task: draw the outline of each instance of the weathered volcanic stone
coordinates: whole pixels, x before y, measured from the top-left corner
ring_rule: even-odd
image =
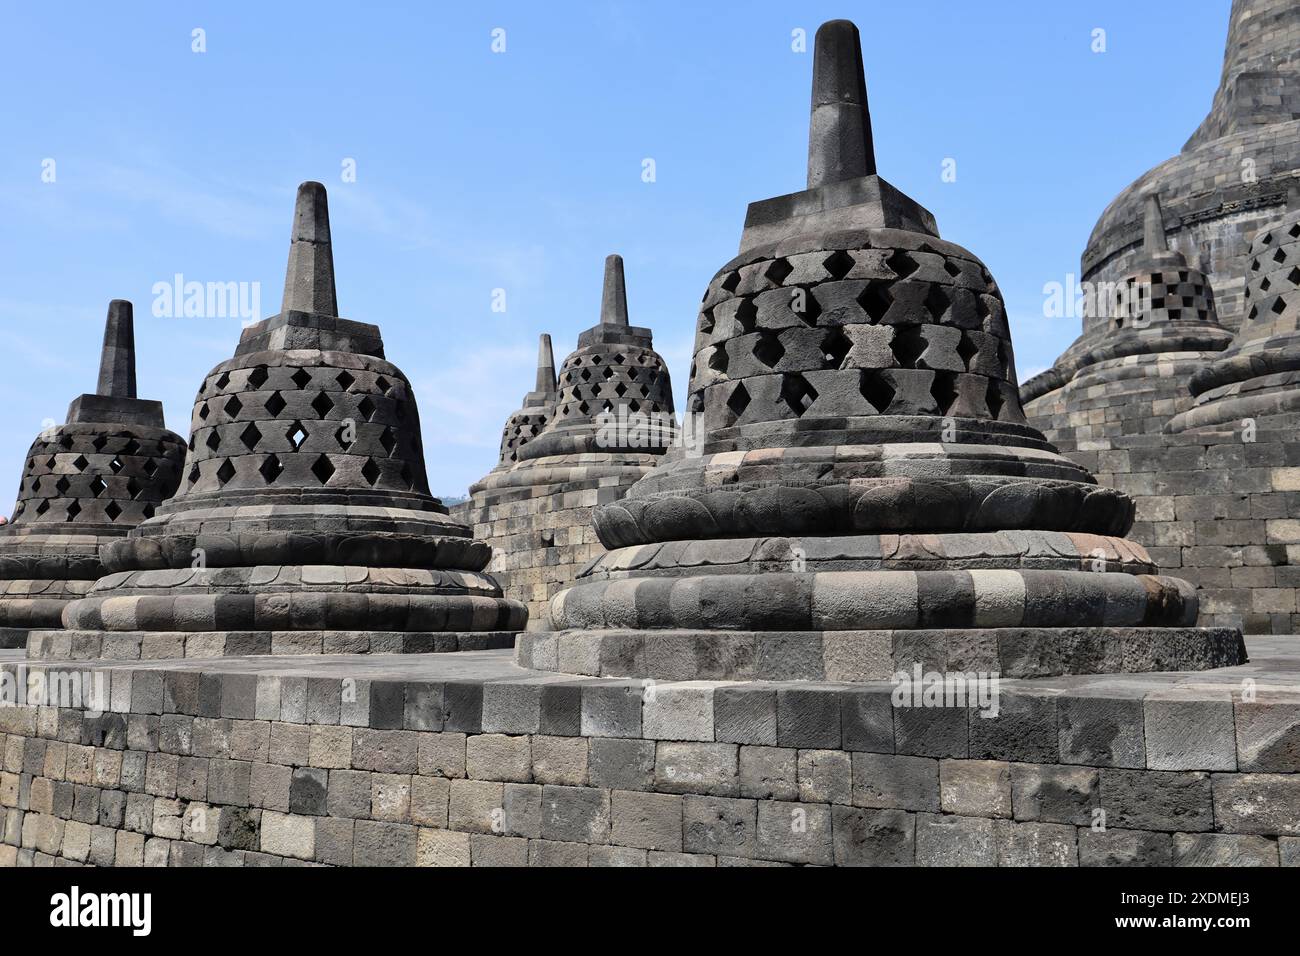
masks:
[[[509,596],[528,604],[531,629],[542,628],[550,599],[573,580],[580,570],[604,551],[591,526],[592,509],[620,499],[629,486],[656,466],[677,436],[669,372],[663,360],[653,349],[650,329],[629,325],[623,260],[613,254],[606,259],[600,322],[580,335],[577,350],[561,363],[558,386],[549,335],[541,338],[535,390],[526,395],[521,409],[510,416],[503,432],[498,466],[470,489],[471,497],[453,512],[472,526],[477,538],[493,547],[491,570]]]
[[[506,646],[525,622],[526,608],[506,598],[484,569],[491,553],[428,492],[416,404],[404,374],[385,359],[378,327],[336,317],[331,241],[325,187],[307,182],[299,187],[282,312],[243,331],[235,356],[212,369],[198,392],[180,490],[128,536],[102,549],[105,573],[87,594],[64,609],[64,631],[33,634],[28,656],[117,658],[324,653],[420,652]],[[308,716],[337,718],[341,704],[335,687],[332,700],[307,698]]]
[[[1225,666],[1244,660],[1244,647],[1236,630],[1194,628],[1198,602],[1191,584],[1158,575],[1145,550],[1123,539],[1133,520],[1133,502],[1056,452],[1022,415],[1004,302],[989,272],[969,251],[939,238],[932,215],[874,173],[828,182],[825,171],[871,147],[859,120],[867,116],[857,29],[848,21],[832,21],[817,31],[814,104],[864,102],[835,128],[855,141],[835,143],[815,115],[809,190],[750,205],[739,256],[719,270],[704,296],[697,331],[688,410],[703,420],[702,453],[673,452],[621,500],[595,509],[594,528],[608,550],[551,602],[552,634],[522,634],[516,654],[526,666],[603,676],[672,679],[871,680],[914,669],[994,672],[1020,677]],[[833,727],[801,723],[787,746],[838,747],[839,713]],[[992,757],[1005,750],[1037,760],[1037,735],[1030,741],[983,741]],[[778,700],[778,743],[789,732]]]
[[[100,560],[100,546],[124,536],[153,513],[178,488],[185,451],[184,439],[165,428],[161,403],[137,398],[132,303],[115,299],[109,304],[96,394],[85,394],[72,401],[65,424],[45,429],[30,446],[12,520],[0,528],[0,647],[24,647],[30,630],[59,626],[64,605],[86,594],[104,570]]]
[[[1114,436],[1161,433],[1170,417],[1187,409],[1193,403],[1186,381],[1232,342],[1232,333],[1218,323],[1212,290],[1205,274],[1189,265],[1184,254],[1169,249],[1158,195],[1151,193],[1146,198],[1143,254],[1130,273],[1111,289],[1095,290],[1089,298],[1089,313],[1105,316],[1106,322],[1085,321],[1085,333],[1047,370],[1024,384],[1019,393],[1029,420],[1063,453],[1111,448]]]
[[[1220,319],[1229,330],[1241,327],[1250,307],[1244,298],[1250,242],[1257,230],[1285,214],[1288,188],[1300,166],[1300,8],[1293,0],[1232,0],[1220,83],[1208,115],[1177,155],[1142,174],[1110,203],[1097,222],[1081,259],[1084,282],[1116,282],[1132,271],[1133,260],[1142,256],[1143,196],[1158,190],[1169,218],[1171,240],[1214,285]],[[1162,76],[1153,71],[1151,89],[1141,92],[1153,110],[1160,109]]]

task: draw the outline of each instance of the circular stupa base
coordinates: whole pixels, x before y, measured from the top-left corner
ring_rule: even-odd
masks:
[[[1229,628],[1169,627],[1111,627],[1065,628],[1023,627],[1013,628],[832,631],[583,630],[521,633],[515,657],[521,667],[603,677],[667,680],[798,680],[855,682],[885,680],[900,672],[912,674],[918,665],[923,673],[976,673],[1011,678],[1204,670],[1246,663],[1247,657],[1240,631]]]
[[[406,632],[349,630],[162,632],[85,630],[31,631],[27,641],[28,659],[53,660],[123,660],[343,654],[419,654],[508,648],[513,646],[517,631],[490,631]]]

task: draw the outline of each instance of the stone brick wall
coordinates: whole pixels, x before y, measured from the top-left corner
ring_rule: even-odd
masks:
[[[571,585],[579,570],[604,552],[592,525],[593,507],[620,499],[639,474],[601,477],[588,480],[498,489],[479,493],[452,509],[452,515],[470,526],[476,539],[490,544],[494,553],[486,570],[500,583],[506,596],[527,604],[529,613],[528,630],[545,629],[545,614],[553,595]]]
[[[1008,682],[995,719],[961,708],[913,709],[892,706],[888,685],[660,683],[650,694],[641,682],[559,678],[495,664],[497,676],[477,677],[442,654],[443,677],[417,683],[389,675],[343,679],[318,662],[316,677],[140,665],[110,671],[112,712],[93,718],[75,709],[0,707],[0,865],[492,865],[695,866],[908,864],[1089,865],[1111,864],[1300,865],[1299,697],[1278,695],[1243,704],[1225,691],[1168,693],[1174,678],[1094,682],[1084,694],[1049,682]],[[453,655],[482,663],[490,655]]]
[[[1129,537],[1144,545],[1161,571],[1180,577],[1200,587],[1201,625],[1239,626],[1248,633],[1297,634],[1300,630],[1300,517],[1300,445],[1291,433],[1260,431],[1248,442],[1241,431],[1198,434],[1142,435],[1077,441],[1067,456],[1093,471],[1099,482],[1125,492],[1135,499],[1137,519]]]

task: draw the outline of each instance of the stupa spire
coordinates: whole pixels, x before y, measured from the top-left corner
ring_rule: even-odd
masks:
[[[1149,256],[1168,252],[1168,247],[1160,201],[1156,191],[1146,194],[1144,209],[1143,252]]]
[[[808,156],[808,185],[809,189],[877,173],[859,32],[855,24],[846,20],[834,20],[823,24],[815,35],[813,79]]]
[[[132,303],[126,300],[114,299],[109,303],[103,342],[97,389],[97,394],[102,396],[135,399],[137,395]]]
[[[606,325],[627,326],[629,322],[626,295],[623,258],[619,255],[612,254],[606,257],[601,310],[601,323]]]
[[[557,385],[551,335],[543,333],[539,338],[536,384],[535,391],[552,397],[556,392]]]
[[[298,187],[281,313],[296,311],[334,316],[338,315],[326,188],[321,183],[308,181]]]

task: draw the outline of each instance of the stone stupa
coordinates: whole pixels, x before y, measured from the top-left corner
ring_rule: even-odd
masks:
[[[995,672],[1007,677],[1195,669],[1237,664],[1246,657],[1239,631],[1196,627],[1197,595],[1187,582],[1159,575],[1143,548],[1123,539],[1133,519],[1133,502],[1061,455],[1024,421],[1003,298],[987,269],[972,253],[939,237],[932,214],[876,174],[858,30],[849,21],[831,21],[816,36],[807,190],[750,204],[738,255],[711,280],[700,310],[689,409],[705,417],[702,455],[676,453],[633,487],[622,501],[596,509],[595,528],[608,551],[551,603],[552,632],[521,634],[516,657],[525,666],[573,673],[665,679],[873,680],[904,670]]]
[[[137,398],[132,303],[115,299],[109,303],[96,393],[82,395],[71,402],[65,424],[42,430],[29,449],[13,516],[0,530],[0,647],[24,647],[30,630],[59,626],[65,603],[85,595],[102,572],[100,546],[124,536],[153,513],[178,487],[185,450],[184,439],[165,428],[161,402]]]
[[[1210,280],[1180,252],[1169,248],[1158,195],[1150,193],[1145,204],[1143,254],[1114,288],[1094,291],[1091,308],[1105,317],[1105,322],[1089,322],[1083,335],[1046,371],[1027,381],[1019,391],[1028,419],[1061,451],[1098,450],[1120,435],[1159,434],[1169,419],[1192,404],[1186,382],[1232,342],[1232,333],[1218,323]]]
[[[653,348],[651,329],[629,324],[623,258],[610,254],[605,262],[599,322],[579,335],[577,347],[561,364],[557,386],[549,336],[542,336],[536,386],[505,426],[498,466],[470,489],[470,499],[455,512],[474,527],[476,537],[492,545],[494,556],[490,569],[499,579],[507,594],[529,605],[529,628],[545,627],[545,612],[552,597],[571,583],[579,571],[604,551],[591,524],[593,507],[618,500],[630,486],[656,466],[677,438],[670,376],[666,363]]]
[[[1261,229],[1251,244],[1246,267],[1245,303],[1247,312],[1233,342],[1211,363],[1196,370],[1189,381],[1195,404],[1168,423],[1169,432],[1208,428],[1233,430],[1247,420],[1261,427],[1290,429],[1300,422],[1300,199],[1291,204],[1298,210]]]
[[[102,551],[106,573],[88,594],[64,609],[64,630],[33,633],[28,656],[120,659],[261,654],[425,652],[508,646],[527,618],[522,604],[503,598],[496,582],[483,572],[491,552],[428,491],[417,407],[408,380],[385,358],[379,327],[338,317],[326,192],[319,183],[304,183],[298,191],[281,312],[244,330],[234,356],[209,372],[197,395],[180,491],[150,519]]]

